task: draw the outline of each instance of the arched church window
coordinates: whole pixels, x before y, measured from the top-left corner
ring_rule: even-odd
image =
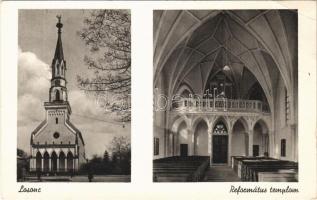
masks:
[[[215,125],[213,133],[216,134],[227,134],[227,130],[225,124],[222,122],[220,122]]]
[[[58,118],[55,119],[56,123],[57,125],[58,123]]]
[[[56,101],[59,101],[60,99],[60,93],[57,89],[56,92],[55,97]]]
[[[59,75],[59,67],[60,66],[56,65],[57,69],[57,75]]]

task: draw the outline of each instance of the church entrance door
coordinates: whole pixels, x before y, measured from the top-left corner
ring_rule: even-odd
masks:
[[[42,156],[40,152],[37,152],[36,157],[36,169],[37,171],[41,171],[42,169]]]
[[[63,171],[61,172],[65,171],[65,154],[62,152],[61,151],[59,158],[59,171]]]
[[[228,154],[227,156],[228,150],[228,136],[226,135],[214,135],[213,138],[213,143],[212,141],[213,149],[212,153],[213,155],[213,163],[227,163],[228,159],[227,160]]]
[[[44,171],[47,172],[49,171],[49,160],[50,158],[48,153],[46,151],[44,154]]]
[[[72,171],[73,169],[73,156],[71,152],[68,152],[67,157],[67,171]]]
[[[56,151],[54,151],[51,156],[51,159],[52,171],[55,172],[57,171],[57,154],[54,152]]]
[[[188,156],[188,144],[180,144],[180,156]]]

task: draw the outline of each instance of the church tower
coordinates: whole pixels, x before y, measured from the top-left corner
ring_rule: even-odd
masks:
[[[54,57],[52,63],[52,75],[50,92],[49,97],[49,101],[52,102],[67,102],[67,92],[65,75],[66,69],[66,62],[64,59],[62,43],[61,35],[62,31],[63,24],[61,23],[61,19],[62,18],[58,17],[58,24],[57,22],[56,26],[58,29],[58,36]]]
[[[58,30],[57,41],[55,52],[51,67],[52,73],[51,82],[51,86],[49,90],[49,101],[44,103],[44,105],[46,112],[46,118],[32,133],[30,142],[31,150],[30,171],[40,171],[50,173],[57,173],[77,171],[81,164],[85,162],[85,158],[84,141],[81,132],[70,122],[71,108],[68,100],[66,74],[66,62],[64,58],[62,43],[62,29],[63,25],[61,22],[61,16],[57,16],[58,20],[56,26]]]

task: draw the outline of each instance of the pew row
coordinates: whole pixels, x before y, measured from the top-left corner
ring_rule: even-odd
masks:
[[[255,182],[253,181],[270,182],[291,182],[298,181],[298,163],[290,161],[280,160],[272,158],[264,157],[255,157],[237,156],[233,156],[232,159],[232,166],[231,166],[241,179],[243,181],[250,181]]]
[[[203,179],[204,173],[209,166],[209,157],[201,156],[193,156],[181,157],[176,156],[172,157],[158,159],[153,161],[153,182],[186,182],[199,181]]]

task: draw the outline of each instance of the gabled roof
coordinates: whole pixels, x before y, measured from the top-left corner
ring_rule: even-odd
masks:
[[[85,145],[82,135],[80,131],[81,130],[79,130],[74,126],[76,125],[74,125],[68,120],[66,120],[66,122],[74,131],[75,129],[76,134],[78,134],[80,138],[84,145]]]
[[[35,134],[42,128],[46,125],[47,121],[45,118],[44,122],[43,120],[40,125],[38,125],[32,133],[34,135]]]

